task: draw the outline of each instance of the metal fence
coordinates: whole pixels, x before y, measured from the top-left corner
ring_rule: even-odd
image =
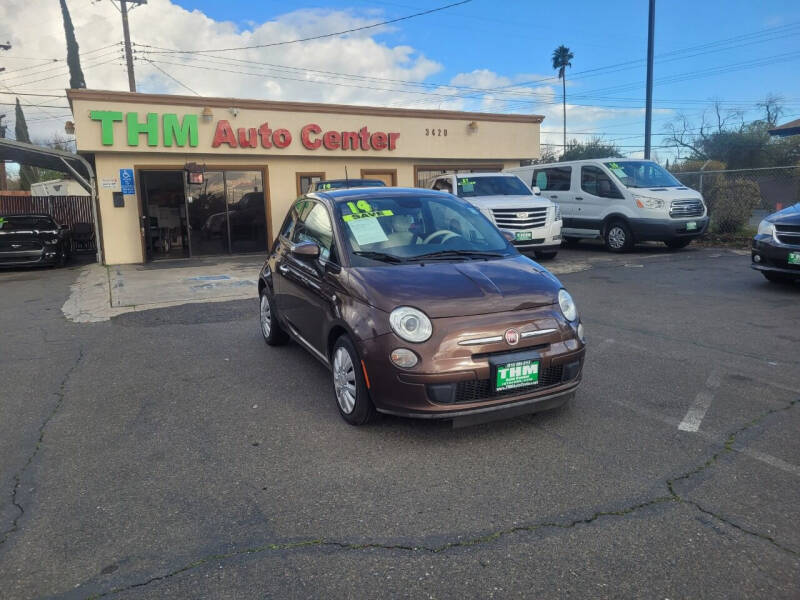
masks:
[[[0,214],[13,214],[36,213],[50,214],[58,223],[72,227],[77,223],[84,223],[93,224],[91,197],[87,196],[17,196],[3,195],[0,191]]]
[[[711,220],[711,231],[715,233],[740,233],[746,228],[756,226],[764,216],[800,201],[800,166],[728,170],[713,170],[686,172],[674,172],[673,175],[685,185],[701,192],[708,206]]]

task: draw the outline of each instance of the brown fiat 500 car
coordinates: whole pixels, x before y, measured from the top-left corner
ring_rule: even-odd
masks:
[[[294,202],[259,277],[261,330],[268,345],[279,345],[292,337],[332,370],[336,403],[343,418],[351,424],[364,424],[377,412],[413,417],[453,419],[461,424],[553,408],[570,399],[580,381],[585,348],[583,330],[574,301],[555,276],[516,250],[502,233],[469,203],[447,193],[412,188],[365,188],[310,193]]]

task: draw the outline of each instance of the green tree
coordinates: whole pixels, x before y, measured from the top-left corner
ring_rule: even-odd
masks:
[[[554,70],[558,69],[558,76],[562,81],[563,126],[563,140],[565,151],[567,147],[566,126],[566,68],[572,66],[571,61],[574,57],[573,53],[565,45],[561,45],[553,51],[552,58],[552,66]]]
[[[69,11],[65,0],[60,0],[63,21],[67,46],[67,61],[70,73],[70,89],[86,88],[86,84],[80,63],[79,52],[79,47],[75,36],[74,29]]]
[[[600,138],[595,137],[584,143],[581,143],[574,139],[567,144],[560,158],[560,161],[567,161],[600,158],[617,157],[621,156],[621,152],[620,148],[610,142],[605,141]]]
[[[17,97],[15,108],[15,137],[17,141],[31,143],[25,118],[19,99]],[[20,189],[29,191],[31,183],[35,181],[35,173],[33,167],[21,164],[19,173],[20,185]]]

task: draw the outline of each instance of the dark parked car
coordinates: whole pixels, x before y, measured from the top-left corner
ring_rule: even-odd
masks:
[[[784,282],[800,279],[800,202],[768,216],[759,224],[758,231],[752,242],[752,268],[760,271],[770,282]]]
[[[314,186],[314,191],[325,191],[339,189],[365,187],[386,187],[386,183],[381,180],[377,179],[338,179],[334,180],[324,180],[316,182]]]
[[[259,277],[261,331],[268,345],[279,345],[292,337],[331,369],[337,405],[342,417],[351,424],[364,424],[376,411],[410,417],[455,419],[463,423],[548,409],[568,401],[580,382],[584,352],[583,326],[571,297],[554,275],[519,252],[473,205],[447,193],[419,189],[386,187],[309,193],[293,204]]]
[[[0,215],[0,266],[8,266],[63,265],[69,258],[71,251],[71,236],[69,228],[59,224],[48,214],[20,214],[18,215]]]

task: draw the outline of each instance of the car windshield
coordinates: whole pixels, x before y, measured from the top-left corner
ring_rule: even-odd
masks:
[[[531,191],[518,177],[500,176],[477,177],[461,176],[457,176],[457,195],[462,198],[471,197],[506,195],[532,195]]]
[[[488,259],[508,256],[517,253],[501,234],[476,208],[451,196],[419,196],[372,197],[336,203],[338,225],[350,253],[350,262],[355,266],[374,266],[378,263],[391,264],[428,260],[459,260]]]
[[[0,230],[5,231],[38,230],[54,230],[58,228],[50,217],[38,216],[0,216]]]
[[[383,181],[379,180],[352,179],[350,180],[343,180],[321,181],[316,183],[315,191],[321,190],[340,189],[362,187],[385,187],[386,185]]]
[[[630,188],[678,187],[684,185],[662,167],[654,162],[646,161],[617,161],[604,163],[607,168],[616,176],[623,185]]]

